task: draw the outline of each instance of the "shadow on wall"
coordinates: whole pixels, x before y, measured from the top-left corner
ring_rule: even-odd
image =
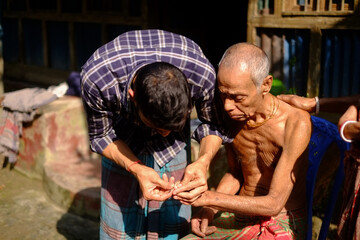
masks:
[[[74,196],[74,200],[69,208],[67,213],[60,218],[57,223],[57,228],[58,232],[64,236],[68,240],[99,240],[99,208],[100,202],[90,203],[94,206],[82,206],[90,201],[84,201],[86,196],[90,194],[96,194],[100,195],[100,188],[89,188],[81,191]]]

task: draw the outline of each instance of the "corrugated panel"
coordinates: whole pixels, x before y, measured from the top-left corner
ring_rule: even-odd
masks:
[[[309,32],[305,30],[281,29],[258,29],[258,38],[257,36],[258,44],[266,53],[270,59],[272,64],[271,73],[276,78],[280,79],[284,84],[289,92],[294,92],[299,95],[306,96],[307,77],[309,44]]]
[[[320,87],[320,97],[336,97],[352,95],[360,93],[360,89],[359,85],[360,79],[360,31],[334,30],[330,30],[326,31],[323,31],[323,38],[322,61],[321,69],[322,71],[322,77]]]
[[[68,24],[64,22],[48,22],[47,27],[48,47],[49,57],[49,63],[50,67],[55,69],[70,70],[70,60],[69,62],[70,57],[69,55],[70,51],[69,40],[68,42],[69,35]]]
[[[3,30],[4,34],[3,39],[3,53],[4,61],[6,62],[13,63],[19,61],[20,55],[19,40],[18,35],[19,37],[18,21],[14,19],[4,19],[3,22]]]
[[[101,46],[101,26],[100,24],[92,23],[76,23],[74,24],[75,30],[75,42],[76,46],[77,66],[77,70],[79,71],[81,67],[88,59],[95,50],[100,46]]]
[[[24,39],[25,59],[25,63],[30,65],[43,66],[44,66],[44,61],[43,52],[44,54],[43,45],[42,30],[41,21],[39,20],[27,19],[23,19],[23,27]]]

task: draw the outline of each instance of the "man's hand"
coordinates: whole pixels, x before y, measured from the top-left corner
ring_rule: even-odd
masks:
[[[200,161],[195,161],[195,162],[187,166],[183,180],[179,183],[175,184],[175,189],[173,193],[175,199],[186,202],[188,204],[190,204],[200,197],[202,193],[204,193],[208,189],[207,182],[207,168],[205,164]]]
[[[163,179],[161,179],[157,172],[153,169],[143,165],[138,164],[131,168],[138,181],[144,198],[147,200],[151,200],[164,201],[171,197],[173,193],[174,183],[175,180],[173,176],[169,179],[167,175],[163,173]]]
[[[218,229],[214,226],[209,226],[213,219],[215,214],[215,210],[208,208],[202,208],[202,209],[192,217],[191,222],[192,232],[197,235],[201,237],[204,237],[213,233]]]
[[[316,108],[316,102],[315,98],[309,98],[301,97],[296,95],[290,94],[282,94],[277,96],[279,99],[297,108],[299,108],[308,112],[311,113],[315,112]]]

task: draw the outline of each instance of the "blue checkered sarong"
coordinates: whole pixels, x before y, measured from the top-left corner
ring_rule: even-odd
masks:
[[[102,162],[102,177],[101,200],[100,229],[100,239],[178,239],[189,233],[189,223],[191,215],[191,206],[182,205],[179,201],[172,199],[163,202],[155,201],[148,201],[143,198],[141,192],[137,179],[131,174],[124,169],[108,159],[103,157]],[[153,168],[161,177],[165,172],[169,177],[174,176],[176,181],[181,180],[187,163],[186,151],[184,148],[176,157],[161,168],[155,163],[154,158],[150,155],[142,155],[137,157],[146,165]]]

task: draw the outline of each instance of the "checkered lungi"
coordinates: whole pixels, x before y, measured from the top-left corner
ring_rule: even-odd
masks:
[[[292,211],[275,218],[276,217],[266,217],[244,216],[237,215],[233,213],[223,212],[220,217],[213,219],[212,225],[217,226],[217,231],[210,235],[201,239],[258,239],[262,240],[271,239],[283,240],[292,239],[296,239],[301,240],[305,239],[306,231],[306,209],[300,209],[302,210]],[[193,234],[191,234],[181,239],[200,239],[199,237]]]
[[[108,159],[103,157],[102,162],[102,178],[101,201],[100,228],[100,239],[178,239],[189,233],[189,223],[191,215],[191,206],[182,205],[178,200],[170,199],[164,202],[154,201],[148,201],[143,198],[137,179],[131,174],[124,169]],[[170,177],[175,176],[175,182],[182,179],[187,162],[186,151],[182,150],[177,156],[163,167],[158,166],[151,155],[143,155],[138,157],[145,165],[151,167],[161,176],[165,173]]]

